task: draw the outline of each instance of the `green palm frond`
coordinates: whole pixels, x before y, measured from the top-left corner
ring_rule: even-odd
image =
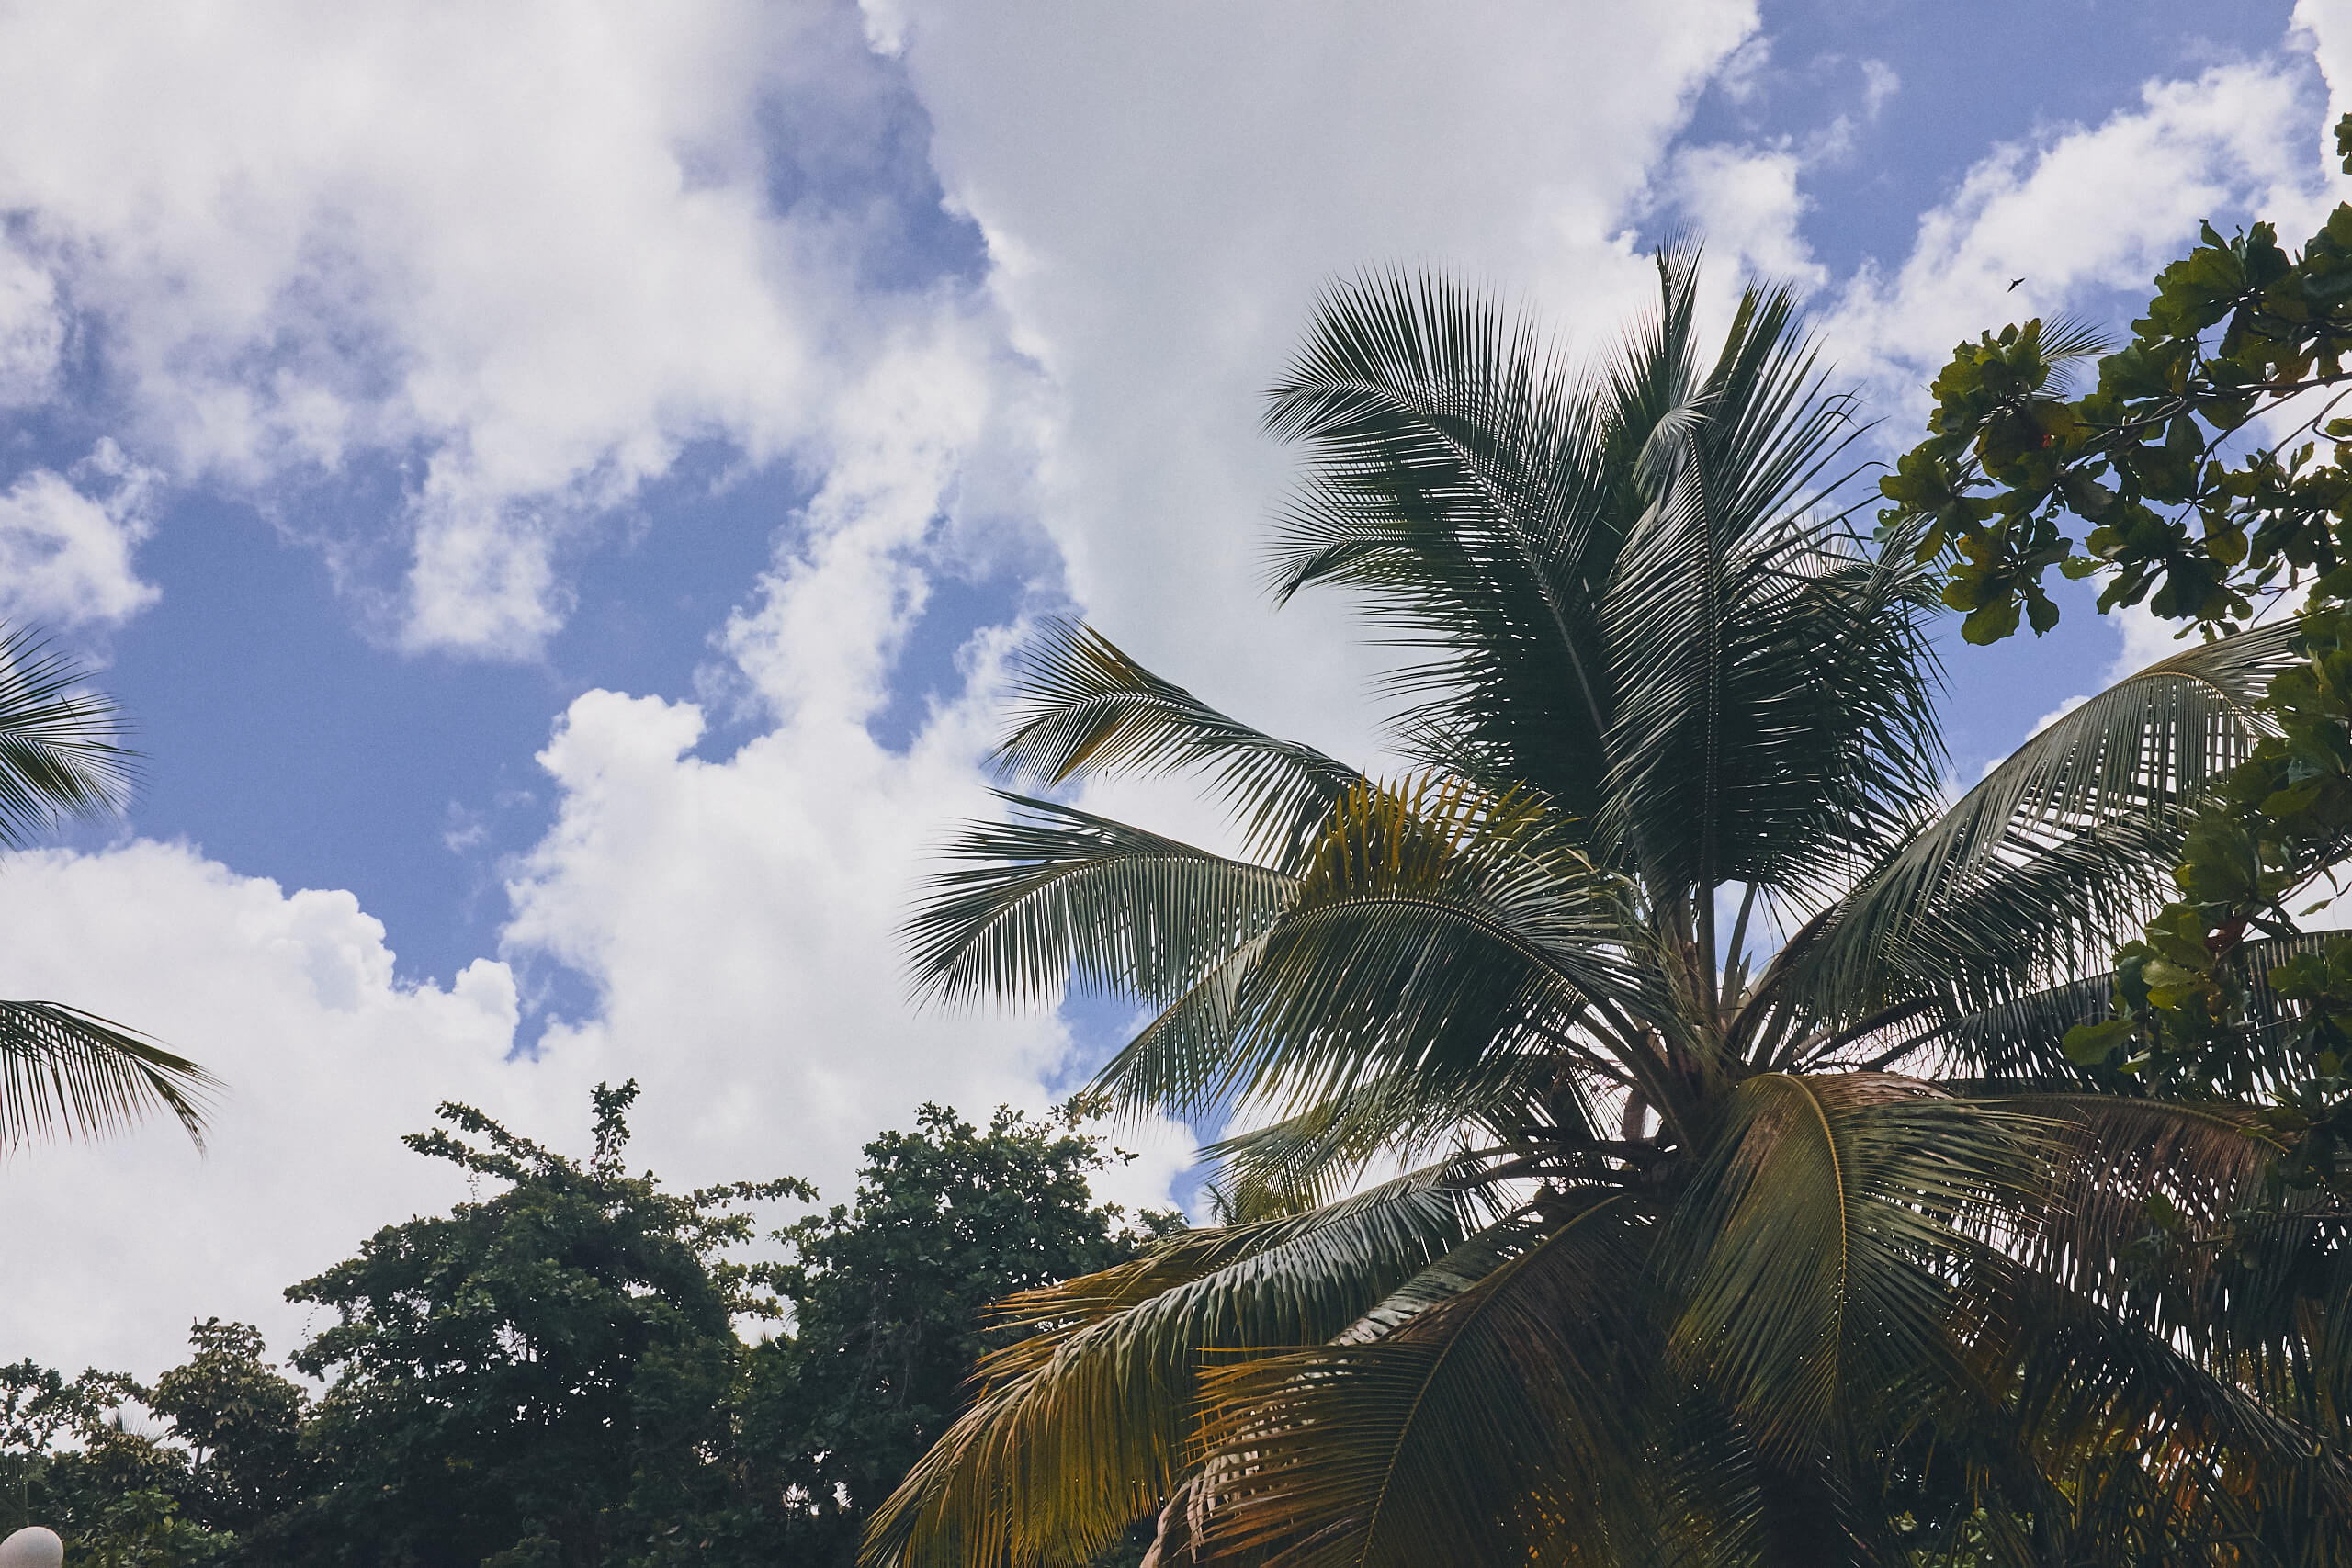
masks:
[[[1446,693],[1417,723],[1445,722],[1458,753],[1475,749],[1484,775],[1532,784],[1557,797],[1569,813],[1589,818],[1608,767],[1601,741],[1614,704],[1594,601],[1614,550],[1599,430],[1587,392],[1568,380],[1532,328],[1491,299],[1446,282],[1386,277],[1338,288],[1324,298],[1298,358],[1272,393],[1266,425],[1280,439],[1304,441],[1313,457],[1311,475],[1276,539],[1272,580],[1280,599],[1316,582],[1354,587],[1366,596],[1370,619],[1398,642],[1434,649],[1435,660],[1403,676],[1400,690]]]
[[[0,1152],[51,1135],[95,1136],[126,1127],[154,1110],[169,1111],[201,1148],[204,1101],[218,1084],[198,1066],[119,1024],[71,1007],[49,1001],[0,1001]],[[0,848],[20,848],[69,818],[110,818],[128,803],[137,755],[122,744],[122,717],[112,700],[82,688],[82,670],[24,630],[0,629]]]
[[[1575,1050],[1562,1024],[1634,1000],[1641,983],[1625,953],[1630,927],[1622,883],[1585,860],[1567,824],[1535,796],[1492,797],[1459,781],[1426,777],[1392,787],[1363,780],[1341,795],[1306,850],[1283,903],[1210,964],[1105,1067],[1095,1087],[1125,1104],[1153,1103],[1213,1113],[1246,1100],[1309,1103],[1372,1077],[1408,1074],[1418,1094],[1472,1098],[1514,1077],[1510,1043],[1533,1032]],[[1583,1044],[1588,1066],[1623,1079],[1603,1047]]]
[[[1053,784],[1089,774],[1158,773],[1186,769],[1204,773],[1236,815],[1253,852],[1286,864],[1340,794],[1359,779],[1355,771],[1301,743],[1280,740],[1229,717],[1147,670],[1091,627],[1058,621],[1047,624],[1022,651],[1020,692],[1010,731],[995,754],[1004,767]]]
[[[1474,1128],[1503,1143],[1538,1124],[1554,1136],[1566,1130],[1588,1138],[1597,1136],[1587,1090],[1548,1048],[1513,1053],[1503,1053],[1475,1080],[1444,1089],[1410,1070],[1377,1074],[1263,1126],[1227,1134],[1201,1149],[1201,1163],[1216,1170],[1221,1190],[1287,1195],[1312,1204],[1329,1201],[1353,1187],[1375,1158],[1418,1160]]]
[[[1134,1263],[1010,1299],[1002,1321],[1035,1331],[982,1362],[973,1403],[876,1516],[868,1529],[864,1561],[901,1565],[1086,1560],[1160,1504],[1187,1467],[1206,1358],[1329,1340],[1462,1243],[1475,1208],[1460,1165],[1449,1161],[1308,1214],[1239,1227],[1182,1233]]]
[[[955,1002],[990,993],[1027,1001],[1057,998],[1066,981],[1160,1001],[1171,1000],[1238,943],[1262,930],[1295,896],[1295,879],[1261,866],[1216,855],[1054,802],[1001,793],[1016,815],[1009,822],[971,824],[945,850],[971,866],[943,874],[906,924],[918,990]]]
[[[1230,1066],[1232,1085],[1247,1097],[1291,1096],[1307,1102],[1376,1074],[1409,1072],[1427,1093],[1451,1093],[1491,1078],[1513,1040],[1592,1010],[1606,1010],[1635,998],[1640,982],[1624,951],[1630,929],[1620,884],[1585,860],[1555,815],[1535,797],[1492,797],[1457,782],[1424,779],[1395,790],[1363,784],[1344,795],[1309,852],[1294,899],[1272,925],[1238,993],[1240,1037]],[[1588,1046],[1585,1059],[1606,1069],[1609,1058]],[[1574,1050],[1575,1043],[1555,1032],[1554,1045]]]
[[[2222,1260],[2211,1242],[2259,1192],[2263,1172],[2278,1150],[2246,1107],[2224,1102],[2183,1103],[2083,1091],[1993,1095],[1976,1102],[2031,1120],[2042,1129],[2038,1152],[2044,1169],[2033,1225],[2007,1229],[2003,1250],[2019,1264],[2081,1297],[2135,1311],[2144,1307],[2161,1334],[2194,1336],[2196,1323],[2171,1321],[2163,1295],[2201,1286]],[[2167,1292],[2142,1296],[2131,1252],[2154,1230],[2152,1201],[2185,1230],[2188,1242],[2167,1269]]]
[[[133,781],[136,755],[121,743],[123,731],[120,712],[110,699],[81,689],[82,671],[68,659],[49,649],[28,631],[0,629],[0,848],[21,848],[66,818],[109,818],[125,805]]]
[[[1645,876],[1659,886],[1750,883],[1795,892],[1849,873],[1910,827],[1934,792],[1940,756],[1932,705],[1938,673],[1919,624],[1931,604],[1928,570],[1898,548],[1872,553],[1842,531],[1829,497],[1851,477],[1842,457],[1860,430],[1848,399],[1826,391],[1786,292],[1750,288],[1741,300],[1713,369],[1698,373],[1691,270],[1665,264],[1657,342],[1635,351],[1645,361],[1668,353],[1692,358],[1679,377],[1680,400],[1661,406],[1657,389],[1626,370],[1617,376],[1621,445],[1640,444],[1623,512],[1632,521],[1602,602],[1618,699],[1607,742],[1613,770],[1602,824],[1643,858]]]
[[[125,1128],[151,1111],[164,1110],[175,1118],[200,1149],[203,1144],[203,1106],[217,1084],[201,1067],[122,1026],[73,1008],[48,1001],[0,1001],[0,1152],[60,1133],[90,1137]]]
[[[2132,931],[2163,896],[2187,807],[2223,771],[2244,758],[2269,727],[2257,707],[2269,677],[2291,660],[2292,626],[2263,626],[2188,649],[2126,679],[2056,719],[1905,845],[1781,955],[1758,990],[1828,1015],[1856,1016],[1928,987],[1950,987],[1969,1007],[1984,1007],[2083,967]]]
[[[1942,1077],[1968,1079],[1979,1090],[2097,1088],[2110,1094],[2130,1088],[2110,1072],[2077,1066],[2064,1055],[2063,1042],[2068,1029],[2111,1016],[2115,976],[2102,974],[2065,982],[1969,1012],[1939,1007],[1925,1009],[1887,1030],[1838,1037],[1836,1048],[1806,1058],[1816,1065],[1901,1064],[1906,1072],[1932,1060]],[[2230,960],[2245,988],[2244,1050],[2251,1085],[2259,1095],[2274,1092],[2292,1082],[2297,1067],[2291,1042],[2296,1007],[2277,995],[2267,983],[2268,971],[2291,955],[2323,954],[2331,938],[2321,934],[2245,942]]]
[[[2352,1531],[2352,1474],[2341,1455],[2224,1371],[2207,1367],[2146,1319],[2111,1308],[1996,1258],[1970,1298],[1990,1308],[1973,1332],[1980,1359],[2007,1384],[2005,1399],[2042,1445],[2051,1470],[2071,1477],[2079,1512],[2071,1523],[2076,1561],[2128,1561],[2155,1546],[2217,1540],[2233,1511],[2228,1494],[2261,1507],[2294,1496],[2322,1535]]]

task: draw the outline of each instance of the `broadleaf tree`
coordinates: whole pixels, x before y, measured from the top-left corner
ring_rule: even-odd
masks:
[[[2163,269],[2128,342],[2111,345],[2079,325],[2030,320],[1962,344],[1935,382],[1929,434],[1883,482],[1888,526],[1944,566],[1944,601],[1965,613],[1964,635],[1981,644],[2057,622],[2048,573],[2100,581],[2099,609],[2135,605],[2211,638],[2292,608],[2295,659],[2272,675],[2260,702],[2272,735],[2217,779],[2172,871],[2177,892],[2117,954],[2113,1015],[2080,1025],[2069,1047],[2077,1056],[2154,1081],[2175,1081],[2266,1101],[2261,1119],[2293,1152],[2271,1169],[2279,1183],[2352,1195],[2352,937],[2264,951],[2258,943],[2289,940],[2343,887],[2341,870],[2352,854],[2352,472],[2345,466],[2352,423],[2341,411],[2352,384],[2352,204],[2341,204],[2296,253],[2264,221],[2227,237],[2205,224],[2197,245]],[[2352,172],[2352,115],[2335,127],[2336,148]]]
[[[189,1359],[147,1385],[97,1371],[69,1379],[28,1361],[0,1368],[0,1533],[34,1522],[59,1529],[73,1562],[98,1568],[511,1568],[541,1561],[578,1568],[850,1563],[863,1521],[957,1412],[973,1359],[1012,1337],[984,1320],[989,1300],[1125,1261],[1173,1217],[1129,1215],[1094,1200],[1088,1180],[1112,1156],[1082,1127],[1081,1104],[1049,1121],[1002,1110],[978,1128],[937,1106],[870,1143],[854,1201],[811,1213],[745,1254],[766,1199],[814,1197],[797,1181],[733,1184],[682,1194],[626,1166],[633,1085],[597,1090],[593,1152],[584,1161],[548,1148],[464,1106],[444,1107],[445,1128],[408,1140],[422,1154],[458,1164],[478,1191],[448,1212],[383,1228],[353,1258],[290,1292],[326,1318],[292,1360],[327,1382],[322,1393],[268,1364],[258,1330],[212,1319],[193,1325]]]

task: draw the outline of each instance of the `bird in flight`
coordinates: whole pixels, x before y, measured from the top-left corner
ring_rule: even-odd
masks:
[[[2026,279],[2020,276],[2011,281],[2005,291],[2013,291]]]

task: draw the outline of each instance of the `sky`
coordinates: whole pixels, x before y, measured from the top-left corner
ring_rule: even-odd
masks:
[[[1258,549],[1293,468],[1256,423],[1320,288],[1371,268],[1443,268],[1521,302],[1571,344],[1604,344],[1648,286],[1645,253],[1669,234],[1703,234],[1715,307],[1753,272],[1804,289],[1827,357],[1878,418],[1867,457],[1908,446],[1932,375],[1960,338],[2040,312],[2120,322],[2199,225],[2273,217],[2297,241],[2344,195],[2327,130],[2352,101],[2352,3],[1867,0],[1094,5],[936,0],[179,5],[0,6],[0,617],[45,629],[127,706],[147,761],[132,811],[0,864],[0,996],[62,999],[148,1030],[225,1081],[204,1154],[167,1126],[0,1156],[0,1359],[158,1372],[207,1315],[258,1322],[281,1355],[312,1327],[281,1292],[351,1253],[371,1230],[465,1196],[458,1178],[398,1144],[458,1099],[560,1148],[585,1147],[590,1085],[639,1079],[635,1159],[681,1185],[795,1173],[847,1200],[864,1142],[925,1102],[1041,1108],[1084,1081],[1128,1020],[1116,1007],[952,1015],[910,1004],[895,931],[944,832],[982,812],[1006,658],[1038,617],[1080,614],[1157,670],[1260,725],[1376,764],[1378,659],[1331,598],[1269,604]],[[1980,651],[1946,637],[1953,776],[1969,783],[2063,704],[2166,651],[2151,623],[2098,619],[2074,590],[2058,630]],[[1188,1192],[1189,1128],[1126,1125],[1101,1190],[1131,1205]],[[1127,787],[1096,800],[1176,831],[1214,832],[1205,807],[1175,787]]]

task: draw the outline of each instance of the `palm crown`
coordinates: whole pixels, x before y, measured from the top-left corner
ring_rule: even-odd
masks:
[[[2312,1519],[2342,1505],[2342,1472],[2265,1357],[2342,1368],[2311,1314],[2220,1319],[2213,1255],[2155,1298],[2121,1259],[2157,1199],[2214,1225],[2260,1180],[2267,1150],[2227,1108],[2162,1101],[2064,1059],[2057,1037],[2108,1000],[2086,962],[2148,908],[2178,845],[2183,806],[2263,733],[2259,693],[2293,646],[2263,629],[2192,648],[2079,705],[1951,803],[1937,716],[1928,553],[1901,526],[1871,542],[1837,510],[1853,411],[1826,386],[1784,291],[1749,288],[1712,355],[1698,337],[1694,257],[1663,254],[1659,304],[1608,365],[1580,377],[1491,302],[1444,282],[1375,279],[1329,295],[1268,418],[1312,463],[1272,557],[1277,596],[1321,582],[1354,590],[1380,634],[1418,652],[1394,682],[1402,775],[1381,780],[1219,713],[1080,627],[1053,629],[1035,647],[1003,761],[1045,782],[1187,769],[1230,805],[1248,849],[1218,855],[1045,798],[1010,795],[1011,820],[970,828],[909,927],[920,981],[940,998],[1050,998],[1069,981],[1138,997],[1159,1010],[1100,1080],[1125,1106],[1239,1119],[1215,1154],[1224,1218],[1132,1264],[1007,1303],[1019,1337],[980,1368],[971,1406],[876,1518],[868,1555],[904,1563],[1080,1562],[1158,1508],[1158,1562],[1868,1562],[1966,1532],[1992,1553],[2164,1551],[2235,1527],[2279,1487]],[[2272,1279],[2313,1247],[2315,1218],[2272,1237]]]

